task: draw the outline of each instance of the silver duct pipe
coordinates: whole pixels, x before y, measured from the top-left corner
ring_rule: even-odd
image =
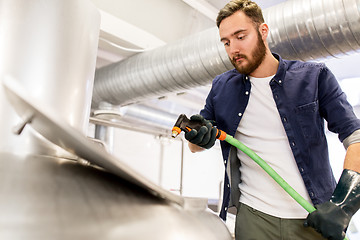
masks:
[[[150,122],[152,123],[152,127],[161,128],[166,128],[170,131],[174,124],[178,116],[176,114],[172,114],[161,110],[152,108],[144,105],[133,105],[129,106],[121,107],[120,112],[121,112],[123,116],[123,120],[124,120],[130,123],[131,122],[139,122],[139,124],[145,124]]]
[[[106,109],[95,110],[93,113],[93,117],[90,121],[98,119],[99,121],[94,123],[98,125],[118,126],[119,124],[123,124],[125,128],[129,124],[133,125],[135,124],[141,128],[149,128],[148,132],[155,134],[156,133],[160,134],[166,131],[169,137],[172,128],[178,116],[178,115],[167,112],[144,105],[140,104],[132,105],[117,108],[111,108],[111,106],[101,107]],[[106,124],[101,124],[100,120],[104,120]],[[98,138],[95,134],[95,138],[105,140],[101,138]]]
[[[217,75],[229,69],[233,68],[219,39],[217,27],[216,27],[182,40],[148,52],[139,54],[117,63],[96,70],[93,97],[93,108],[97,107],[99,103],[103,101],[116,105],[123,105],[172,92],[186,89],[207,84]],[[264,16],[270,28],[269,45],[272,51],[279,53],[283,58],[305,60],[339,56],[360,51],[360,0],[299,0],[297,1],[288,1],[264,10]]]
[[[292,59],[308,60],[313,59],[321,59],[331,57],[339,57],[345,55],[352,54],[360,51],[360,0],[303,0],[299,1],[288,1],[267,9],[264,15],[266,21],[270,27],[270,35],[268,39],[269,46],[272,51],[280,53],[283,58]]]
[[[220,73],[232,68],[231,64],[228,60],[227,54],[223,50],[223,46],[219,43],[218,30],[213,28],[176,42],[147,52],[135,55],[123,61],[98,69],[95,73],[95,79],[93,97],[93,107],[96,108],[98,104],[102,101],[108,102],[114,105],[125,104],[155,96],[160,96],[167,93],[191,88],[209,83],[209,79],[213,78]]]

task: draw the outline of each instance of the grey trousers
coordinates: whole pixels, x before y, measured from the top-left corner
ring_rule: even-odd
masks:
[[[304,219],[284,219],[275,217],[256,210],[244,204],[240,204],[237,212],[235,228],[235,232],[236,240],[323,240],[325,239],[311,227],[304,228],[303,225]]]

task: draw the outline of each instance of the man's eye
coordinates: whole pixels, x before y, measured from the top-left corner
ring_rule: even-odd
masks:
[[[246,37],[244,36],[238,36],[239,41],[240,40],[242,40]]]
[[[224,42],[224,44],[223,42],[224,46],[229,46],[231,44],[228,42]]]

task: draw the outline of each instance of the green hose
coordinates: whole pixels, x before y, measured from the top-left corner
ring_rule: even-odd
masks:
[[[226,135],[225,141],[239,149],[247,155],[252,159],[271,176],[289,195],[296,201],[307,211],[310,213],[316,210],[314,206],[307,201],[288,184],[278,173],[261,158],[254,152],[238,140],[227,134]],[[346,238],[345,236],[344,240],[348,240],[347,236]]]

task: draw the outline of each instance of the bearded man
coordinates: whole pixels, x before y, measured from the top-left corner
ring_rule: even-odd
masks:
[[[193,130],[185,134],[191,152],[197,152],[212,147],[215,143],[217,128],[211,123],[216,122],[216,126],[239,140],[255,152],[273,168],[303,197],[314,204],[317,210],[310,214],[296,202],[269,176],[245,154],[223,141],[221,145],[225,167],[224,194],[220,217],[225,220],[228,208],[236,205],[237,211],[235,232],[237,240],[287,239],[291,240],[328,239],[343,239],[351,217],[360,208],[360,121],[355,115],[352,109],[333,74],[324,64],[284,60],[277,54],[271,52],[266,40],[270,29],[264,21],[261,9],[256,3],[246,0],[232,0],[220,11],[216,20],[221,40],[231,61],[235,68],[218,76],[214,80],[204,108],[199,115],[192,116],[191,120],[201,122],[204,126],[197,131]],[[329,161],[326,137],[324,131],[324,118],[328,123],[329,130],[338,134],[347,151],[342,176],[336,185]]]

